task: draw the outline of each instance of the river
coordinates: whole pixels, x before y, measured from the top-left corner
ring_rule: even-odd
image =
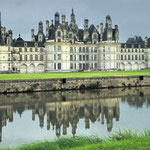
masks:
[[[26,93],[14,94],[0,95],[0,147],[5,147],[16,146],[33,142],[47,140],[51,140],[56,139],[63,136],[69,136],[69,137],[82,135],[87,136],[94,135],[102,137],[106,136],[113,133],[117,131],[121,131],[131,129],[141,133],[145,129],[150,128],[150,87],[140,87],[138,88],[124,88],[104,89],[96,90],[66,91],[48,92]]]

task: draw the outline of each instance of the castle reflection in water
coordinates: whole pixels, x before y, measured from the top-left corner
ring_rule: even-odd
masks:
[[[127,102],[131,106],[139,108],[145,104],[148,108],[150,104],[150,100],[149,87],[141,88],[122,89],[118,88],[116,89],[108,89],[85,91],[75,91],[53,92],[38,93],[18,94],[0,95],[0,141],[2,137],[2,127],[7,125],[7,122],[13,122],[13,113],[18,112],[21,118],[22,113],[26,110],[32,110],[32,120],[35,120],[35,116],[38,115],[39,119],[39,124],[42,128],[46,123],[47,125],[47,129],[49,130],[54,129],[58,138],[61,135],[67,135],[67,128],[71,125],[73,135],[76,135],[76,131],[78,123],[81,118],[85,120],[85,128],[90,128],[90,122],[94,122],[98,121],[102,124],[107,124],[107,129],[110,133],[113,127],[113,121],[114,117],[119,122],[120,112],[120,102]],[[44,116],[47,116],[47,123],[44,122]],[[61,134],[61,128],[63,129]]]

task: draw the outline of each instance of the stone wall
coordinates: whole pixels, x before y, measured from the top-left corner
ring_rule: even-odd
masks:
[[[131,87],[146,86],[150,86],[150,76],[140,76],[134,77],[129,76],[127,77],[110,77],[90,78],[77,78],[69,79],[71,78],[63,79],[47,79],[27,80],[16,80],[0,81],[0,93],[9,93],[28,92],[47,91],[67,90],[84,89],[96,89],[107,88],[126,87]]]

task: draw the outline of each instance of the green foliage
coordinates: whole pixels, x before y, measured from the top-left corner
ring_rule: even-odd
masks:
[[[30,145],[25,145],[15,148],[9,148],[5,150],[100,150],[119,150],[149,150],[150,148],[150,130],[143,130],[145,131],[141,134],[139,134],[130,130],[124,130],[123,132],[121,131],[117,132],[110,136],[106,138],[102,139],[96,136],[86,137],[80,137],[62,138],[59,139],[51,142],[47,141],[43,142],[28,144]]]
[[[83,78],[100,77],[104,77],[121,76],[150,76],[150,70],[142,70],[140,71],[107,71],[91,72],[59,72],[53,73],[55,72],[47,73],[35,73],[19,74],[0,74],[0,80],[18,80],[22,79],[20,80],[33,79],[43,79],[60,78]]]

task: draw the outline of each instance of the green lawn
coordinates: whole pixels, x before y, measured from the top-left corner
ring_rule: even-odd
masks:
[[[120,76],[142,76],[140,75],[145,76],[150,76],[150,70],[144,70],[140,71],[109,71],[103,72],[105,71],[93,72],[59,72],[55,73],[57,72],[49,73],[36,73],[20,74],[0,74],[0,80],[13,80],[22,79],[20,80],[29,79],[42,79],[59,78],[84,78],[99,77],[103,77]]]
[[[150,150],[150,130],[145,130],[144,133],[140,134],[140,135],[129,130],[130,131],[124,131],[123,133],[119,132],[110,136],[102,139],[103,138],[95,137],[77,137],[65,138],[61,138],[57,140],[53,141],[49,141],[34,143],[28,145],[24,145],[16,148],[6,148],[6,150]]]

